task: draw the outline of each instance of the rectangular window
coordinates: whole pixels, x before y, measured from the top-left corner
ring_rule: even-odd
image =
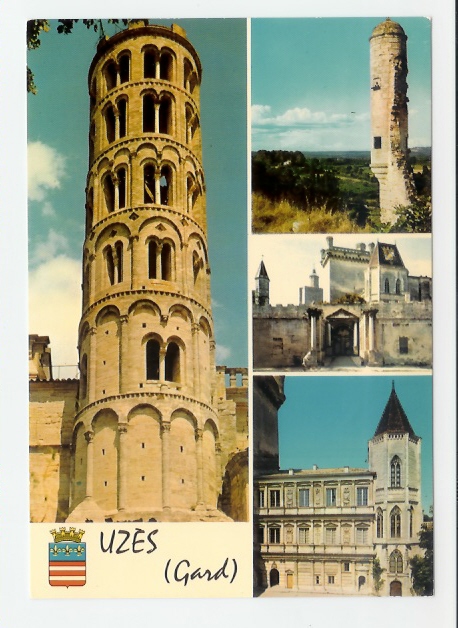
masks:
[[[358,487],[357,490],[357,505],[360,506],[367,506],[368,504],[368,488],[366,487]]]
[[[307,528],[299,528],[298,533],[298,543],[301,544],[308,544],[309,542],[309,529]]]
[[[356,540],[357,544],[367,544],[368,534],[368,530],[365,528],[357,528],[356,531]]]
[[[280,507],[280,490],[275,489],[277,490],[271,490],[270,493],[270,507]]]
[[[321,576],[317,575],[315,577],[315,582],[318,586],[320,583],[320,577]]]
[[[308,507],[309,505],[309,489],[307,489],[303,488],[299,489],[299,507]]]
[[[373,145],[374,149],[381,149],[382,145],[382,140],[381,136],[375,136],[373,139]]]
[[[327,528],[326,531],[325,535],[326,540],[326,544],[335,544],[336,542],[336,529],[334,528]]]
[[[399,353],[402,354],[408,354],[408,338],[406,337],[399,337]]]
[[[350,570],[350,563],[348,562],[344,562],[343,564],[344,568],[344,572],[349,572]]]
[[[334,584],[335,582],[335,576],[333,575],[329,575],[328,578],[328,584]]]
[[[263,544],[264,542],[264,528],[263,526],[259,526],[258,529],[258,543]]]
[[[336,489],[334,488],[327,488],[326,491],[326,505],[329,506],[335,506],[336,504]]]
[[[259,506],[260,508],[264,508],[265,506],[265,494],[264,490],[259,490],[258,495],[259,502]]]
[[[269,541],[271,544],[275,544],[280,543],[280,528],[270,528],[269,531]]]

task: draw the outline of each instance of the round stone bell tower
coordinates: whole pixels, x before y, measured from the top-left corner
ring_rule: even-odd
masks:
[[[79,331],[80,388],[72,442],[72,474],[69,521],[150,519],[160,521],[223,520],[228,518],[216,509],[225,460],[221,453],[220,428],[215,405],[216,378],[214,333],[210,301],[210,271],[207,246],[204,172],[202,168],[199,96],[202,71],[199,57],[180,27],[149,26],[146,21],[135,21],[125,30],[100,42],[89,71],[90,114],[89,169],[87,178],[86,229],[83,257],[83,308]]]

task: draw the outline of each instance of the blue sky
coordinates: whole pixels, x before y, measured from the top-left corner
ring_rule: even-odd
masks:
[[[89,104],[87,90],[87,74],[99,36],[79,23],[70,35],[57,34],[52,21],[52,31],[42,34],[40,48],[29,53],[28,62],[34,72],[39,94],[28,96],[29,190],[29,294],[30,332],[51,336],[54,364],[76,364],[77,328],[81,311],[81,254],[84,235],[84,192],[88,163]],[[197,19],[177,21],[186,31],[202,62],[201,116],[204,170],[206,175],[209,249],[218,364],[247,365],[246,242],[247,225],[246,134],[246,20]],[[173,20],[150,20],[150,22],[170,26]],[[107,26],[107,33],[114,34],[114,27]]]
[[[386,18],[332,18],[252,19],[252,149],[317,150],[370,150],[370,109],[369,38],[374,27]],[[409,147],[431,146],[431,34],[430,21],[425,18],[391,18],[401,24],[408,37],[407,47],[408,53]]]
[[[427,514],[433,502],[432,453],[432,378],[428,376],[349,376],[345,377],[292,376],[285,378],[285,390],[286,400],[279,412],[280,465],[281,469],[296,468],[310,469],[314,463],[321,468],[330,468],[344,466],[367,468],[367,442],[373,436],[391,392],[392,381],[394,381],[397,395],[416,434],[422,438],[422,497],[423,509]]]

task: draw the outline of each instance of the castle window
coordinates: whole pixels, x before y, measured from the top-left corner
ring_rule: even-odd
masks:
[[[325,535],[325,540],[326,544],[330,544],[334,545],[336,542],[336,528],[326,528]]]
[[[127,99],[122,99],[118,101],[119,121],[119,137],[121,138],[126,136],[127,128]]]
[[[155,132],[155,113],[154,100],[152,95],[146,94],[143,98],[143,132]]]
[[[259,490],[258,493],[259,508],[264,508],[265,506],[265,494],[264,490]]]
[[[390,468],[391,472],[390,474],[391,482],[390,486],[393,488],[401,487],[401,462],[399,456],[394,456],[391,462]]]
[[[117,172],[118,184],[118,208],[121,209],[126,206],[126,168],[119,168]]]
[[[172,182],[172,172],[170,166],[164,166],[161,168],[160,185],[160,204],[165,205],[170,205],[171,198]]]
[[[103,188],[105,199],[106,208],[109,213],[114,211],[115,207],[115,188],[113,180],[110,174],[107,174],[103,180]]]
[[[163,98],[160,103],[159,108],[159,133],[166,134],[171,134],[171,112],[172,108],[171,106],[171,102],[169,98]]]
[[[280,490],[278,489],[271,489],[269,495],[269,505],[271,508],[274,507],[280,507]]]
[[[105,111],[105,116],[106,134],[107,140],[110,144],[115,141],[115,116],[113,107],[110,104]]]
[[[123,246],[122,242],[118,241],[115,245],[116,261],[116,282],[119,283],[123,281]]]
[[[373,145],[374,149],[381,149],[382,145],[382,140],[381,136],[375,136],[373,139]]]
[[[376,519],[376,530],[377,538],[383,538],[383,513],[380,508],[377,510]]]
[[[130,77],[130,59],[128,54],[123,54],[119,59],[119,68],[120,82],[123,83],[128,82]]]
[[[406,337],[399,337],[399,353],[402,354],[408,354],[408,338]]]
[[[389,294],[390,293],[390,289],[389,280],[390,279],[386,278],[384,284],[384,290],[385,294]]]
[[[401,512],[399,507],[395,506],[391,512],[390,519],[390,530],[392,538],[401,538]]]
[[[328,584],[334,584],[335,582],[335,576],[333,575],[328,575]]]
[[[155,199],[155,193],[154,195],[155,187],[155,170],[154,166],[150,165],[146,165],[144,168],[144,204],[154,203]]]
[[[110,285],[113,285],[115,282],[115,268],[113,254],[111,247],[107,247],[105,250],[105,255],[107,268],[107,272]]]
[[[165,358],[165,380],[175,382],[180,382],[180,350],[178,345],[174,342],[170,342],[167,348]]]
[[[280,528],[270,528],[269,531],[269,542],[272,544],[276,544],[280,543]]]
[[[298,543],[301,544],[308,544],[309,542],[309,528],[302,527],[298,529]]]
[[[308,507],[309,505],[309,489],[307,488],[300,488],[299,491],[299,507]]]
[[[151,240],[148,245],[148,275],[150,279],[157,279],[157,272],[156,268],[157,260],[157,252],[158,246],[155,240]]]
[[[172,79],[172,66],[173,68],[172,60],[172,56],[166,52],[161,54],[160,61],[160,78],[164,80],[171,81]]]
[[[390,573],[394,573],[396,574],[403,573],[403,561],[402,556],[399,550],[394,550],[391,554],[389,560],[389,569]]]
[[[87,199],[86,210],[86,236],[92,228],[93,218],[93,207],[94,193],[93,188],[90,188]]]
[[[343,565],[344,568],[344,572],[350,572],[350,563],[348,562],[344,562]]]
[[[357,505],[360,506],[367,506],[368,504],[368,488],[366,487],[358,487],[357,490]]]
[[[117,72],[115,64],[113,61],[109,61],[106,65],[104,71],[105,79],[106,83],[106,87],[108,91],[112,89],[116,86],[117,78]]]
[[[147,50],[144,54],[144,78],[156,78],[156,55],[155,51]]]
[[[80,366],[80,384],[79,382],[80,387],[79,391],[81,392],[79,396],[81,400],[86,398],[87,391],[87,355],[83,355]]]
[[[367,544],[368,540],[368,532],[367,528],[357,528],[356,531],[356,543],[359,544]]]
[[[159,380],[159,354],[160,350],[159,343],[157,340],[152,339],[147,342],[146,347],[146,376],[147,380]]]
[[[315,584],[319,585],[320,583],[320,577],[321,576],[317,575],[315,577]]]
[[[397,278],[395,286],[395,291],[397,295],[400,295],[401,293],[401,280]]]
[[[334,488],[327,488],[326,491],[326,505],[329,506],[336,506],[336,489]]]

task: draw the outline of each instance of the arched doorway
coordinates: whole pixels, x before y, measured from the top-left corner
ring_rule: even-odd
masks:
[[[270,570],[269,579],[270,587],[277,586],[279,583],[279,571],[275,568],[274,568]]]
[[[366,581],[366,580],[365,576],[359,576],[358,581],[358,590],[359,590],[365,585]]]
[[[357,316],[342,308],[325,318],[326,324],[326,336],[325,340],[326,354],[333,357],[344,356],[351,356],[359,354],[359,321]]]
[[[390,584],[390,596],[402,596],[402,583],[399,581],[394,580]]]

